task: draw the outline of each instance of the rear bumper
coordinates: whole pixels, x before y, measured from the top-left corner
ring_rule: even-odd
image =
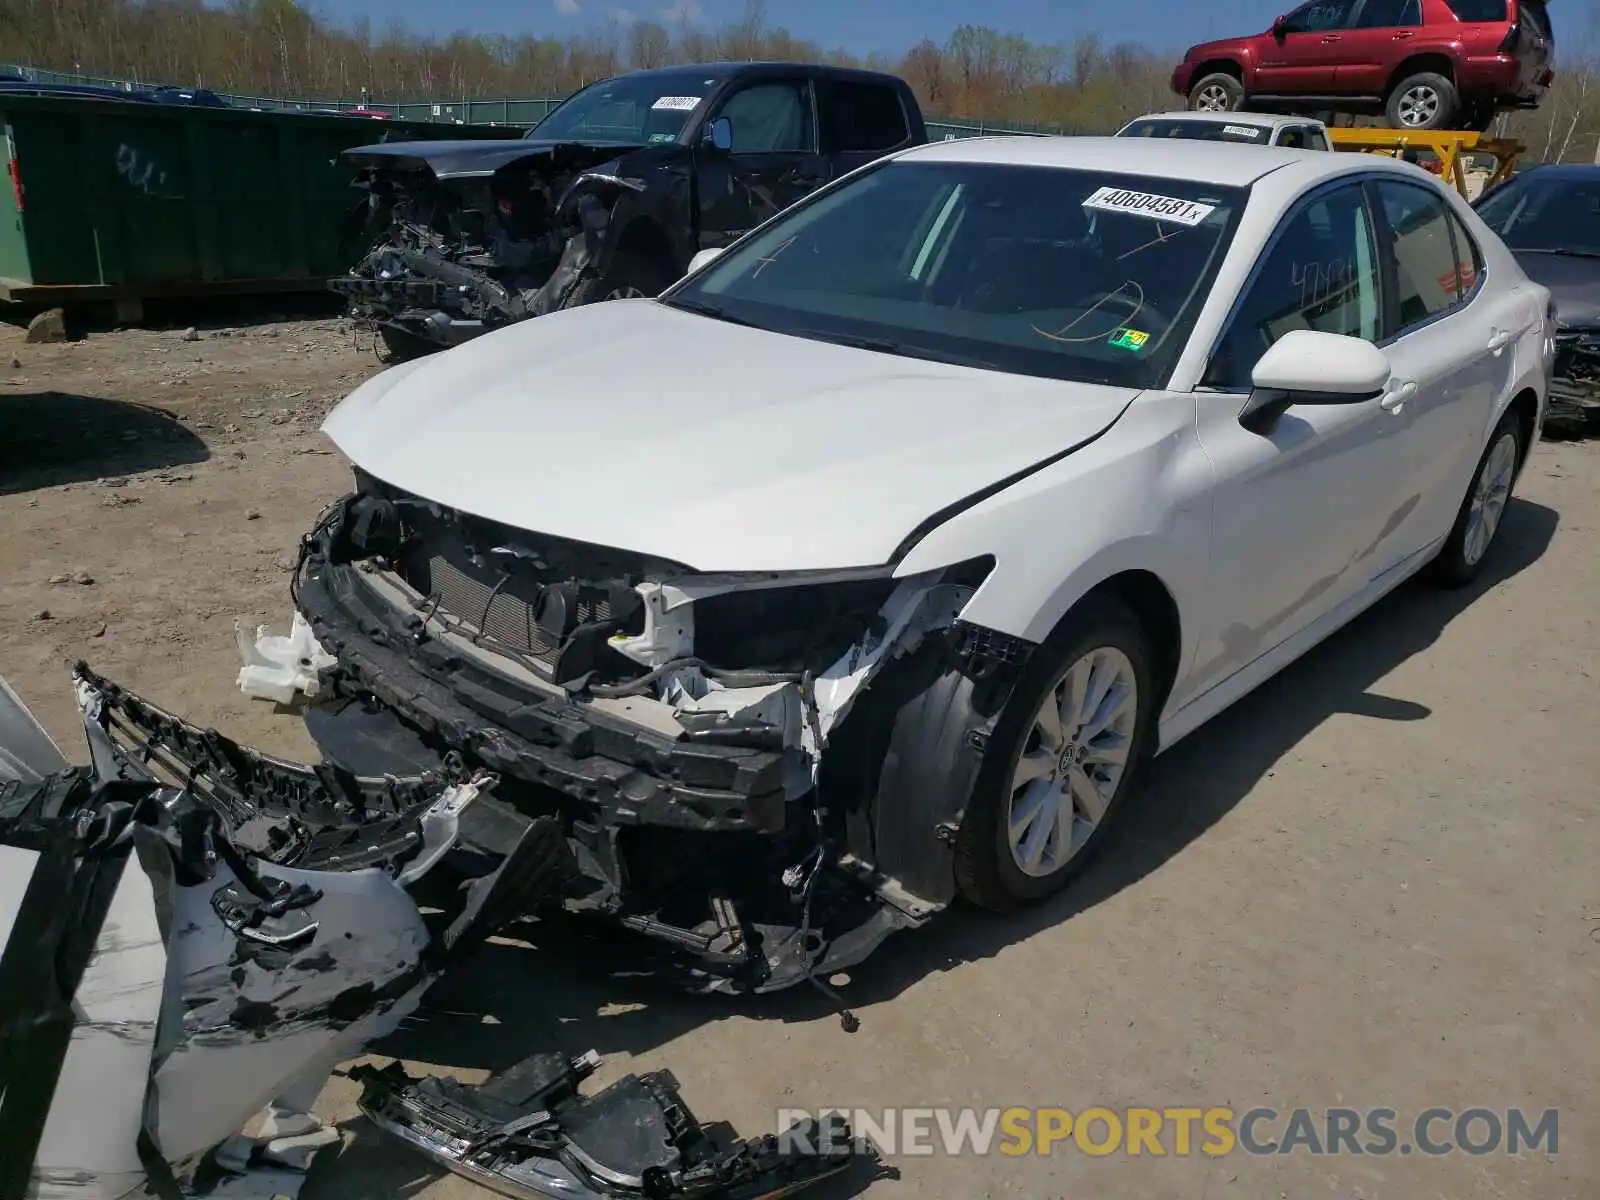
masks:
[[[1457,86],[1462,94],[1494,98],[1502,105],[1512,107],[1534,107],[1543,97],[1553,76],[1548,69],[1541,70],[1538,78],[1529,75],[1517,57],[1509,53],[1469,57],[1462,62],[1458,70]]]

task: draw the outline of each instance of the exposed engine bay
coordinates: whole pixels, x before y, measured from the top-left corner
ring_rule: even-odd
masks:
[[[561,900],[568,912],[607,917],[675,952],[690,987],[709,990],[776,990],[857,964],[895,930],[921,925],[955,896],[949,849],[991,730],[1031,644],[962,623],[958,615],[992,563],[987,559],[901,580],[887,567],[792,575],[712,576],[625,552],[524,532],[446,509],[358,475],[360,490],[333,506],[305,540],[294,586],[297,612],[332,665],[319,670],[306,723],[328,760],[365,771],[433,765],[451,755],[500,779],[482,810],[497,813],[504,830],[550,815],[562,822],[581,875]],[[465,839],[492,857],[504,832]]]
[[[328,766],[281,761],[173,717],[79,665],[73,678],[93,765],[73,767],[0,679],[0,1197],[114,1200],[136,1193],[172,1200],[294,1200],[317,1150],[341,1139],[311,1108],[335,1067],[396,1029],[436,978],[497,929],[564,885],[576,869],[554,819],[530,821],[496,868],[457,891],[450,907],[425,913],[413,893],[455,844],[463,817],[495,781],[479,772],[364,779]],[[397,1066],[369,1078],[363,1104],[381,1126],[452,1170],[465,1158],[478,1181],[517,1195],[738,1198],[786,1194],[874,1156],[840,1127],[823,1137],[807,1123],[783,1134],[719,1145],[688,1112],[670,1075],[628,1076],[588,1100],[577,1089],[599,1060],[592,1052],[571,1060],[545,1053],[478,1090],[431,1081],[413,1089]],[[450,1119],[473,1124],[474,1139],[435,1148],[422,1135],[447,1101]]]
[[[567,305],[598,263],[618,196],[640,190],[644,184],[595,170],[616,157],[617,149],[568,143],[470,142],[453,143],[398,143],[350,153],[359,169],[355,184],[363,194],[354,214],[377,240],[348,275],[329,280],[329,288],[349,298],[352,315],[360,322],[442,346]]]

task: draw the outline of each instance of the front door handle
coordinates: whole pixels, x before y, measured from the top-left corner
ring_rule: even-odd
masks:
[[[1512,331],[1495,329],[1492,333],[1486,348],[1494,355],[1498,357],[1515,339],[1516,335]]]
[[[1415,396],[1418,390],[1418,385],[1414,382],[1406,382],[1397,385],[1387,392],[1380,400],[1380,407],[1391,414],[1399,414],[1407,403]]]
[[[1323,44],[1330,44],[1339,42],[1341,40],[1341,36],[1336,34],[1328,34],[1323,36],[1322,40]]]
[[[1414,32],[1409,31],[1393,33],[1391,40],[1400,41],[1412,39],[1415,35]]]

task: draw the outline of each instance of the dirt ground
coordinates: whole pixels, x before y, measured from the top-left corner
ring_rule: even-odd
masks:
[[[853,1036],[811,991],[740,1001],[696,999],[623,974],[625,949],[543,925],[495,946],[431,993],[421,1017],[383,1048],[421,1070],[477,1078],[539,1049],[606,1054],[603,1077],[670,1064],[698,1115],[752,1134],[772,1128],[780,1107],[954,1106],[1396,1108],[1401,1129],[1427,1107],[1560,1109],[1558,1154],[1223,1157],[1088,1156],[1070,1145],[1025,1158],[898,1155],[901,1182],[852,1179],[818,1196],[1267,1198],[1587,1200],[1600,1194],[1600,869],[1600,692],[1600,444],[1540,445],[1519,488],[1488,580],[1461,595],[1407,587],[1161,760],[1100,859],[1067,894],[1038,910],[1000,920],[961,910],[887,945],[844,989],[862,1024]],[[72,755],[82,755],[67,674],[77,657],[162,704],[280,753],[309,752],[297,718],[237,693],[233,622],[288,624],[287,554],[349,474],[316,429],[327,407],[379,364],[337,321],[285,322],[231,330],[123,331],[41,348],[0,326],[0,668]],[[349,1136],[320,1157],[305,1200],[487,1197],[378,1138],[354,1113],[352,1083],[336,1078],[322,1101]]]

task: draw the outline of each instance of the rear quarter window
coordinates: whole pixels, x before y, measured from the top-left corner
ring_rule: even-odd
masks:
[[[1449,7],[1459,20],[1465,22],[1503,22],[1508,20],[1508,0],[1447,0]]]
[[[888,151],[904,144],[910,137],[908,121],[899,93],[893,88],[873,84],[841,81],[824,81],[819,88],[819,107],[824,152],[875,153]]]

